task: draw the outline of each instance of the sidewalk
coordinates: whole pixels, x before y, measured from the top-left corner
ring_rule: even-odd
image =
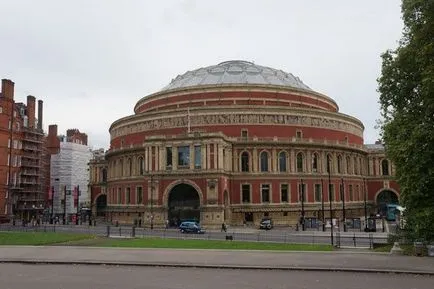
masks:
[[[288,252],[213,250],[195,250],[112,248],[47,246],[0,246],[0,262],[9,263],[30,263],[34,264],[41,263],[64,264],[97,264],[143,266],[187,267],[210,268],[257,269],[328,271],[366,272],[379,273],[401,273],[434,275],[434,258],[399,256],[379,253],[337,252]]]

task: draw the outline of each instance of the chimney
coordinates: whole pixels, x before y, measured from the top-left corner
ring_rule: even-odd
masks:
[[[34,96],[28,95],[27,98],[27,109],[28,123],[28,127],[31,128],[35,128],[35,102],[36,100]]]
[[[43,102],[42,100],[38,100],[38,123],[37,128],[42,131],[43,129]]]
[[[53,136],[57,138],[58,130],[58,126],[56,125],[49,125],[48,134],[48,136]]]
[[[2,79],[1,96],[5,98],[13,100],[14,98],[14,82],[8,79]]]

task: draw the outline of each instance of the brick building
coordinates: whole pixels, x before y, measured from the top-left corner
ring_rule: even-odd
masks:
[[[26,104],[14,101],[14,82],[3,78],[0,99],[0,215],[12,216],[28,220],[33,217],[38,217],[42,215],[46,206],[49,183],[49,152],[45,144],[45,139],[42,126],[43,112],[43,104],[42,100],[38,100],[38,118],[36,118],[36,100],[34,96],[28,95]]]
[[[346,220],[382,210],[386,203],[398,203],[399,189],[393,178],[394,167],[385,157],[382,144],[366,145],[363,139],[364,126],[358,119],[340,112],[337,103],[331,98],[313,90],[292,74],[244,61],[229,61],[187,72],[178,76],[162,90],[142,98],[135,105],[134,114],[115,121],[110,128],[110,148],[103,159],[90,161],[90,184],[94,203],[104,194],[106,201],[105,213],[109,220],[130,223],[137,221],[161,225],[168,219],[172,225],[184,219],[196,219],[209,226],[216,226],[224,222],[236,225],[247,223],[257,224],[263,217],[271,217],[277,225],[295,225],[304,215],[306,226],[313,226],[321,220],[330,218],[329,210],[323,210],[324,205],[332,205],[333,219],[342,220],[345,206]],[[103,169],[108,174],[103,182]]]

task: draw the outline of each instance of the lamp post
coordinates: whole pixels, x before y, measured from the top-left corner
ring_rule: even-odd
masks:
[[[323,180],[321,177],[321,202],[322,218],[322,230],[324,233],[325,229],[325,213],[324,202],[323,185]]]
[[[344,232],[347,232],[346,221],[345,201],[345,195],[344,180],[345,179],[341,178],[341,197],[342,201],[343,217],[343,224]]]
[[[152,231],[153,229],[153,221],[154,217],[153,212],[153,196],[154,188],[153,175],[151,172],[150,176],[151,186],[151,199],[150,206],[151,204],[150,209],[151,214],[150,227]]]
[[[302,227],[302,231],[305,231],[305,218],[304,201],[304,186],[303,179],[301,179],[301,186],[300,190],[301,198],[301,210],[302,217],[301,215]]]
[[[328,179],[328,183],[329,201],[330,221],[331,231],[330,230],[331,243],[332,247],[334,245],[333,234],[333,217],[332,200],[331,181],[330,162],[331,161],[329,155],[327,155],[327,163]]]
[[[364,200],[364,211],[365,227],[365,232],[367,232],[367,205],[366,188],[366,180],[367,179],[363,178],[363,184]]]

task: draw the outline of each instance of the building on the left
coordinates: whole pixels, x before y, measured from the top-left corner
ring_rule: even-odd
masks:
[[[15,102],[14,95],[14,82],[8,79],[2,79],[2,85],[0,99],[0,215],[8,218],[13,217],[28,220],[42,216],[46,207],[49,184],[49,164],[50,152],[47,145],[42,126],[43,112],[43,100],[38,100],[36,108],[36,97],[29,95],[26,103]]]

